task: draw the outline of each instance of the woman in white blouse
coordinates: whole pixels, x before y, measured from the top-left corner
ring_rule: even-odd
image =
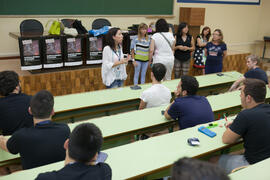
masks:
[[[171,80],[172,70],[173,72],[174,60],[174,54],[173,50],[175,45],[175,39],[173,35],[169,30],[169,26],[165,19],[159,19],[156,23],[156,32],[151,38],[150,48],[149,55],[149,64],[161,63],[161,64],[165,65],[166,69],[166,73],[164,78],[162,79],[165,80]]]
[[[126,71],[126,64],[127,64],[129,59],[131,59],[129,55],[128,58],[124,58],[121,45],[123,38],[123,36],[120,29],[118,28],[111,28],[108,33],[107,35],[107,39],[106,40],[107,46],[105,46],[103,50],[102,68],[102,80],[104,84],[107,88],[112,88],[119,87],[123,86],[124,80],[126,80],[127,76]]]

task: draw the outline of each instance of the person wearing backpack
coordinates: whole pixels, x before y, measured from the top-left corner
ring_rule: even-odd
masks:
[[[169,33],[169,28],[168,24],[165,19],[159,19],[156,23],[156,32],[151,38],[150,48],[149,55],[149,65],[151,66],[152,64],[159,63],[165,65],[167,71],[163,80],[171,80],[171,76],[174,64],[174,54],[173,50],[175,45],[175,39],[172,33],[170,31]]]
[[[194,41],[193,37],[189,34],[188,24],[183,22],[179,24],[177,33],[176,38],[176,45],[174,49],[175,51],[174,58],[175,56],[174,66],[175,78],[180,78],[180,75],[187,75],[189,70],[190,65],[191,53],[195,48]]]

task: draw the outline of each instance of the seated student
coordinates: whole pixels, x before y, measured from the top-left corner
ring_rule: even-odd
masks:
[[[238,167],[244,166],[256,163],[270,157],[270,142],[268,138],[270,137],[270,105],[264,103],[266,94],[266,87],[264,82],[260,80],[254,79],[246,79],[243,84],[241,88],[241,103],[244,110],[239,113],[233,122],[227,124],[227,128],[223,135],[222,139],[223,143],[228,144],[232,144],[238,140],[238,139],[243,138],[245,151],[243,155],[223,155],[220,157],[218,162],[221,167],[225,169],[228,174],[234,169]]]
[[[248,73],[247,71],[244,75],[244,77],[242,77],[233,83],[233,84],[229,90],[230,91],[236,90],[243,81],[247,78],[252,78],[259,79],[263,81],[267,84],[268,84],[268,78],[266,72],[261,69],[257,66],[260,64],[260,58],[254,55],[250,55],[246,57],[246,64],[248,68]]]
[[[66,150],[65,167],[57,171],[48,172],[39,174],[36,180],[91,180],[89,179],[98,180],[110,180],[112,176],[111,169],[108,164],[104,163],[100,163],[96,164],[96,160],[99,152],[101,148],[103,139],[102,140],[102,135],[100,129],[92,123],[84,123],[77,126],[72,132],[69,139],[68,138],[64,144]]]
[[[196,125],[214,121],[214,116],[210,105],[208,101],[204,96],[199,96],[195,94],[197,93],[199,86],[198,81],[194,77],[186,75],[183,75],[177,87],[177,91],[175,93],[176,98],[174,102],[167,108],[164,114],[167,120],[172,119],[178,120],[179,128],[179,129],[183,129],[195,126]]]
[[[197,159],[187,158],[182,158],[177,161],[173,164],[171,176],[171,180],[229,180],[230,178],[226,175],[224,171],[217,166],[214,165],[207,162],[201,161]]]
[[[168,88],[161,84],[161,82],[164,77],[166,73],[166,66],[160,63],[157,63],[152,66],[151,78],[152,82],[152,86],[143,92],[140,98],[141,100],[139,108],[140,109],[155,107],[163,105],[169,104],[171,99],[171,92]]]
[[[33,125],[33,119],[31,115],[29,114],[28,109],[30,104],[31,96],[21,93],[21,88],[18,75],[16,72],[12,71],[3,71],[1,72],[0,73],[0,96],[4,96],[0,98],[0,132],[2,131],[3,136],[4,135],[10,135],[12,134],[19,129],[25,127],[32,127]]]
[[[55,123],[50,120],[54,112],[53,108],[54,104],[54,100],[52,94],[46,90],[42,90],[32,97],[30,104],[29,112],[33,115],[34,123],[34,127],[27,128],[23,128],[17,131],[8,139],[0,135],[0,147],[4,150],[13,154],[21,153],[20,154],[23,169],[28,169],[40,166],[59,161],[64,160],[65,156],[65,150],[63,146],[65,140],[69,137],[70,131],[69,127],[65,124]]]

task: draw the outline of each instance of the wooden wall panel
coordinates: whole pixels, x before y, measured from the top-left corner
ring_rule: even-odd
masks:
[[[32,95],[41,90],[44,89],[51,91],[54,96],[63,95],[84,92],[92,91],[96,90],[105,89],[105,87],[102,82],[101,75],[101,68],[97,67],[93,68],[90,67],[86,69],[72,70],[57,72],[46,73],[30,75],[22,76],[20,77],[22,88],[24,93]],[[245,58],[248,54],[237,54],[235,55],[229,55],[225,58],[223,71],[231,71],[235,70],[239,72],[243,73],[247,71],[245,63],[246,63]],[[125,85],[133,85],[134,68],[131,62],[127,66],[127,71],[128,77],[126,81],[125,80]],[[194,76],[202,74],[199,70],[192,67],[193,63],[193,59],[190,68],[189,74]],[[146,79],[147,83],[151,82],[150,74],[151,70],[150,67],[147,72]]]
[[[251,54],[249,53],[246,53],[242,54],[229,55],[224,59],[223,64],[223,70],[224,72],[229,71],[237,71],[243,74],[247,71],[246,61],[245,57]],[[189,75],[197,76],[198,75],[202,75],[202,71],[201,69],[193,68],[193,66],[194,60],[192,59],[191,61]]]

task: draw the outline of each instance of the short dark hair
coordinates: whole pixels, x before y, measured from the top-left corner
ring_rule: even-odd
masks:
[[[199,84],[196,78],[192,76],[187,75],[183,75],[182,77],[181,75],[181,79],[182,85],[181,84],[182,91],[185,90],[187,91],[187,95],[196,95],[197,92],[199,87]]]
[[[164,19],[159,19],[156,23],[155,27],[156,25],[156,32],[168,32],[169,30],[169,26],[166,20]]]
[[[115,42],[113,38],[113,35],[114,37],[117,33],[119,29],[120,31],[120,28],[114,27],[112,28],[108,31],[108,32],[106,36],[106,43],[104,43],[112,48],[110,49],[113,49],[114,51],[115,47]]]
[[[214,180],[228,180],[230,179],[223,170],[218,167],[217,165],[211,164],[208,162],[201,161],[196,159],[188,158],[182,158],[177,161],[173,164],[171,176],[172,176],[172,180],[182,180],[180,179],[187,180],[197,180],[201,179]]]
[[[265,101],[266,93],[266,85],[264,81],[258,79],[248,78],[243,82],[244,86],[244,92],[245,96],[249,95],[253,98],[256,103],[260,103]]]
[[[155,63],[154,65],[153,63],[152,70],[153,74],[155,78],[157,81],[161,81],[164,77],[166,73],[166,69],[165,65],[164,65],[160,63]]]
[[[96,154],[96,153],[100,151],[103,141],[102,134],[100,130],[95,124],[91,123],[84,123],[75,127],[70,136],[68,147],[68,150],[69,156],[77,162],[86,163],[90,162]]]
[[[6,96],[12,93],[19,84],[19,77],[17,73],[13,71],[4,71],[0,72],[0,95],[2,96]]]
[[[49,118],[53,109],[54,103],[54,98],[52,94],[49,91],[45,90],[41,90],[32,97],[30,102],[30,106],[32,114],[34,118],[42,119]]]

